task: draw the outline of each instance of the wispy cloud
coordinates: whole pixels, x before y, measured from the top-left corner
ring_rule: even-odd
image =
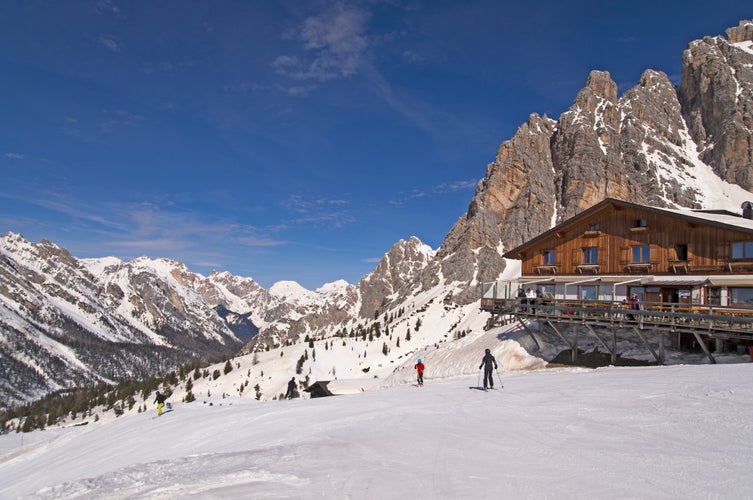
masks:
[[[13,193],[4,191],[0,191],[0,198],[19,201],[65,215],[76,219],[93,223],[114,229],[122,229],[122,227],[110,219],[101,215],[99,211],[82,203],[78,200],[68,196],[64,193],[50,189],[29,193]]]
[[[470,191],[475,190],[479,180],[461,180],[448,183],[443,183],[438,185],[433,188],[433,192],[436,194],[452,193],[460,191]]]
[[[12,152],[8,152],[4,153],[4,156],[10,159],[16,160],[20,160],[25,158],[26,157],[24,154]]]
[[[388,202],[391,205],[397,207],[403,206],[407,201],[424,198],[435,197],[458,192],[474,191],[479,180],[459,180],[457,181],[441,183],[427,190],[419,189],[413,189],[409,191],[400,192],[397,196]]]
[[[271,64],[278,74],[298,80],[311,80],[321,82],[347,77],[357,74],[362,66],[369,47],[367,29],[370,13],[353,4],[337,3],[321,14],[309,17],[300,25],[286,33],[287,38],[301,41],[303,50],[301,54],[288,54],[280,56]]]
[[[100,130],[105,133],[111,133],[125,127],[135,127],[142,123],[144,117],[124,110],[113,110],[115,111],[104,110],[103,113],[104,114],[103,119],[99,124]]]
[[[347,205],[348,202],[344,199],[338,198],[331,199],[323,197],[317,197],[313,199],[308,199],[300,195],[292,195],[281,202],[282,206],[292,211],[303,213],[309,212],[313,209],[320,209],[324,207],[341,206]]]
[[[89,253],[116,252],[123,258],[131,258],[141,255],[166,256],[205,255],[212,254],[220,258],[229,247],[257,248],[283,245],[288,242],[277,236],[277,228],[259,228],[251,225],[225,221],[209,220],[208,216],[177,206],[169,200],[137,203],[93,203],[80,200],[64,192],[51,190],[33,192],[13,193],[0,190],[0,198],[32,205],[51,211],[68,218],[63,227],[74,227],[82,235],[79,247],[85,246],[87,240],[97,247]],[[21,225],[28,227],[38,225],[28,216]]]
[[[333,227],[340,228],[353,223],[356,219],[350,212],[344,209],[349,205],[349,201],[339,198],[333,198],[317,197],[312,199],[308,199],[300,195],[292,195],[279,204],[297,215],[286,222],[291,225],[311,225]]]
[[[119,110],[101,109],[99,116],[83,120],[72,116],[63,116],[60,131],[62,134],[89,142],[97,142],[103,137],[120,131],[125,128],[131,128],[140,126],[144,120],[144,117],[124,110]]]
[[[258,228],[254,226],[232,222],[214,221],[209,222],[203,221],[197,214],[176,208],[166,209],[162,206],[152,203],[141,203],[139,204],[125,205],[116,209],[121,212],[121,216],[130,220],[128,227],[131,234],[142,241],[173,241],[176,247],[193,246],[195,242],[207,243],[212,241],[225,244],[233,244],[250,247],[263,247],[276,246],[286,243],[275,236],[276,228]]]
[[[122,44],[114,36],[106,34],[101,34],[98,38],[99,43],[103,46],[112,51],[118,53],[122,53]]]
[[[97,3],[97,9],[101,12],[114,14],[118,16],[123,16],[123,12],[116,4],[109,0],[99,0]]]

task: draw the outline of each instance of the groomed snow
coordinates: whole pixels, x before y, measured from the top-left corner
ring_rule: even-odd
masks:
[[[753,419],[752,364],[733,364],[634,368],[564,369],[501,373],[504,389],[486,392],[477,389],[477,375],[433,381],[431,364],[427,364],[427,383],[422,389],[409,385],[329,398],[258,403],[245,397],[176,405],[176,410],[156,419],[154,410],[78,427],[0,436],[0,498],[177,498],[187,495],[203,498],[355,498],[364,499],[423,498],[749,498],[753,489]]]

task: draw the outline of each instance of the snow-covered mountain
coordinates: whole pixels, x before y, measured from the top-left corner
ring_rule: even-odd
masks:
[[[315,379],[338,376],[382,377],[417,350],[459,340],[483,328],[487,317],[477,309],[480,283],[515,275],[517,265],[502,258],[505,249],[518,245],[609,196],[659,206],[739,210],[742,202],[753,199],[753,149],[753,22],[747,21],[719,36],[692,42],[683,55],[682,83],[676,88],[664,73],[647,69],[636,86],[620,95],[608,72],[593,71],[569,110],[556,120],[532,114],[511,139],[503,142],[470,201],[468,211],[453,224],[441,246],[435,251],[414,237],[396,243],[373,270],[355,285],[337,281],[310,292],[293,282],[280,282],[266,290],[250,278],[215,272],[207,277],[192,272],[179,262],[141,258],[127,263],[114,258],[79,260],[50,242],[30,243],[14,233],[0,237],[0,355],[4,361],[0,372],[0,400],[12,403],[33,399],[54,390],[95,380],[115,380],[168,369],[198,358],[240,353],[263,357],[274,351],[289,374],[303,356],[303,374]],[[286,380],[262,380],[262,392],[275,394]],[[332,350],[347,352],[347,364],[330,364]]]
[[[189,273],[182,264],[173,261],[140,259],[127,263],[114,259],[79,260],[49,241],[30,243],[20,235],[9,233],[0,237],[0,395],[3,406],[38,398],[54,391],[91,383],[144,377],[169,370],[192,361],[210,360],[234,354],[243,342],[217,313],[181,276]]]

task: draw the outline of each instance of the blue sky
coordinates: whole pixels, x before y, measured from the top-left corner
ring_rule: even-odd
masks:
[[[341,278],[355,284],[397,240],[415,236],[436,249],[469,204],[475,188],[498,149],[533,112],[556,118],[569,107],[592,69],[609,71],[622,92],[634,85],[646,68],[662,70],[678,83],[682,52],[691,40],[722,33],[753,14],[742,2],[598,2],[414,1],[410,0],[360,1],[62,1],[7,0],[0,3],[0,233],[17,232],[34,242],[46,237],[81,258],[115,255],[127,261],[142,255],[172,258],[205,275],[214,269],[252,278],[267,288],[279,280],[294,280],[311,289]]]

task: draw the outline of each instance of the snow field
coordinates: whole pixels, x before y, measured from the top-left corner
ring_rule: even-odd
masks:
[[[746,498],[753,489],[749,465],[753,460],[753,387],[749,384],[752,364],[623,368],[543,370],[502,374],[506,388],[487,392],[475,390],[476,377],[470,376],[435,382],[420,389],[409,385],[339,397],[258,404],[246,398],[228,398],[214,406],[198,403],[176,405],[175,411],[153,420],[154,411],[80,427],[28,434],[22,446],[18,434],[0,436],[0,498],[154,498],[177,494],[209,498],[354,498],[383,499],[419,496],[426,498],[607,498]]]

